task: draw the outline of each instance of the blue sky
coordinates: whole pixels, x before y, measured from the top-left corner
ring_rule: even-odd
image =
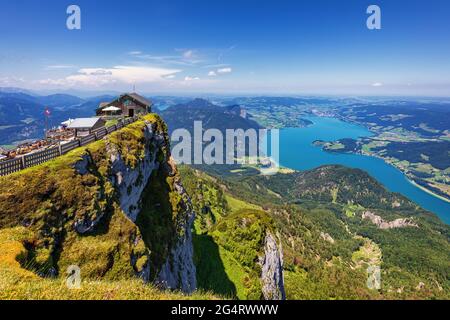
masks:
[[[18,0],[12,1],[0,0],[0,86],[15,86],[38,90],[106,90],[129,91],[135,86],[139,92],[159,94],[198,93],[298,94],[423,95],[450,96],[450,1],[444,0],[370,0],[325,0],[303,1],[241,0],[143,1]],[[372,4],[379,5],[382,11],[382,29],[374,31],[366,28],[366,8]],[[67,30],[66,25],[66,8],[75,3],[81,8],[81,30]]]

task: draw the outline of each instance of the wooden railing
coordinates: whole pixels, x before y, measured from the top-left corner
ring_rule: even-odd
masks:
[[[23,159],[24,158],[15,158],[17,159],[13,159],[0,162],[0,174],[1,176],[10,174],[21,170],[24,168]]]
[[[60,154],[59,147],[53,147],[44,150],[33,153],[23,156],[23,161],[25,169],[26,168],[41,164],[57,157],[61,155]]]
[[[74,149],[88,144],[103,138],[109,134],[126,126],[134,122],[140,117],[135,116],[132,118],[128,118],[120,121],[115,125],[106,128],[104,127],[95,131],[91,134],[74,140],[68,143],[32,153],[13,159],[2,161],[0,161],[0,176],[5,176],[13,173],[48,161],[57,157],[65,154]]]
[[[60,151],[61,155],[65,154],[70,151],[80,146],[80,141],[77,139],[68,143],[60,145]]]

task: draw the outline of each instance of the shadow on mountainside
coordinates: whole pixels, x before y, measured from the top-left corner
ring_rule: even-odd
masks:
[[[235,285],[231,282],[226,273],[224,265],[219,254],[219,248],[211,236],[205,235],[199,235],[193,234],[194,252],[195,252],[194,261],[197,271],[197,288],[206,291],[211,291],[216,294],[230,298],[236,298],[237,291]]]

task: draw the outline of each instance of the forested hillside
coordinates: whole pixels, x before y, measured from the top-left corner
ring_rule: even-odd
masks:
[[[250,212],[261,211],[261,221],[268,221],[282,243],[284,259],[284,276],[287,299],[414,299],[448,297],[449,287],[448,277],[450,248],[449,241],[449,228],[432,215],[421,209],[400,195],[391,193],[364,172],[337,166],[330,166],[300,173],[280,174],[271,177],[244,175],[211,176],[203,172],[185,167],[181,171],[188,193],[194,195],[192,199],[197,212],[195,253],[197,258],[199,284],[212,291],[224,294],[235,294],[237,283],[235,276],[239,271],[231,269],[232,262],[228,266],[226,256],[237,251],[231,249],[236,244],[230,239],[220,237],[217,232],[234,234],[239,227],[232,223],[223,223],[240,215],[243,220]],[[368,266],[380,266],[382,285],[380,290],[371,290],[366,286]],[[214,249],[214,253],[204,258],[205,248]],[[204,268],[206,264],[216,264],[222,268]],[[211,270],[223,270],[222,274],[211,273]],[[220,279],[217,283],[206,279]],[[239,246],[248,246],[243,240]],[[256,231],[254,239],[258,238]]]

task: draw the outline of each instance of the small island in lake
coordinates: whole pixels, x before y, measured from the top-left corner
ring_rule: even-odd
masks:
[[[331,152],[346,153],[352,153],[357,152],[358,146],[358,141],[350,138],[344,138],[346,139],[342,139],[335,141],[330,142],[321,140],[317,140],[313,142],[313,145],[320,147],[325,151]]]

